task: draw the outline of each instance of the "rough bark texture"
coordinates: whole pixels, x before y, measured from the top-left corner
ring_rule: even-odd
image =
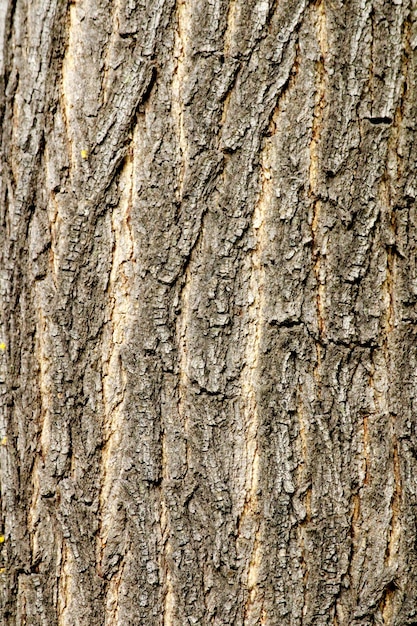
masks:
[[[2,96],[1,247],[1,534],[2,623],[8,626],[194,626],[417,625],[417,263],[417,51],[417,0],[75,0],[10,0],[6,19]]]

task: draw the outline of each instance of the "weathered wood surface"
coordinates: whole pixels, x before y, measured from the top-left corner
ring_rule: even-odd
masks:
[[[415,0],[270,0],[11,0],[6,21],[1,110],[1,397],[1,543],[2,623],[8,626],[144,625],[401,626],[417,624],[417,435],[417,266],[417,135],[417,29]]]

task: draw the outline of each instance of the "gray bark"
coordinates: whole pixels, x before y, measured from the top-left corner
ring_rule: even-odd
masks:
[[[328,626],[417,625],[417,446],[416,423],[417,399],[417,178],[417,0],[117,0],[10,0],[5,22],[1,112],[1,400],[0,407],[2,623],[8,626],[145,625]]]

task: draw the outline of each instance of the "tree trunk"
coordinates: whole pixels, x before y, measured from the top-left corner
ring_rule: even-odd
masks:
[[[2,94],[1,249],[1,545],[2,623],[8,626],[244,626],[417,625],[417,264],[417,51],[417,0],[117,0],[9,0],[5,26]]]

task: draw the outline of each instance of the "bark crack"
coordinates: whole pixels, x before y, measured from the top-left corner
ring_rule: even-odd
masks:
[[[328,52],[326,15],[324,1],[322,0],[317,7],[317,34],[320,52],[320,57],[317,63],[317,80],[314,112],[309,151],[310,155],[309,176],[310,192],[313,203],[313,213],[311,225],[312,235],[313,267],[317,285],[316,308],[317,312],[318,330],[319,339],[322,340],[326,331],[324,309],[325,269],[322,264],[320,235],[319,226],[321,202],[319,198],[320,172],[320,140],[323,124],[324,110],[326,106],[326,91],[327,79],[325,65],[326,56]]]
[[[163,555],[165,578],[165,591],[163,609],[163,626],[174,626],[175,610],[175,599],[174,588],[171,569],[172,547],[169,537],[169,520],[167,506],[164,498],[162,498],[161,505],[161,530],[163,549],[164,554]],[[168,479],[165,475],[166,471],[166,465],[163,464],[163,480]],[[164,447],[164,437],[163,439],[163,449]]]
[[[176,126],[177,142],[180,167],[178,175],[179,197],[179,201],[182,201],[187,163],[188,163],[188,145],[186,137],[184,119],[184,100],[183,91],[187,73],[186,68],[186,58],[189,45],[187,34],[187,30],[189,26],[191,17],[187,5],[187,0],[178,0],[177,7],[177,26],[175,34],[174,51],[174,58],[176,62],[172,83],[172,94],[171,107],[174,117],[174,122]]]
[[[227,16],[227,23],[226,30],[224,38],[224,56],[226,57],[230,55],[232,47],[233,42],[232,37],[236,22],[237,16],[237,0],[229,0],[229,4]]]
[[[74,126],[73,114],[74,110],[74,101],[75,91],[73,87],[73,75],[75,71],[76,61],[76,56],[74,52],[76,45],[74,35],[79,25],[77,18],[78,7],[72,3],[69,6],[69,11],[67,31],[67,45],[62,64],[62,74],[61,78],[62,82],[61,90],[62,110],[66,131],[66,139],[68,147],[68,153],[70,169],[70,176],[73,177],[73,164],[82,161],[81,151],[86,149],[86,145],[79,146],[79,151],[78,158],[74,158],[74,149],[72,133],[72,129]]]
[[[120,176],[121,195],[118,206],[113,209],[110,219],[113,239],[112,262],[107,290],[109,297],[109,314],[103,335],[102,393],[103,401],[103,446],[100,463],[101,483],[99,498],[100,506],[97,552],[98,556],[98,574],[107,581],[110,577],[106,590],[106,623],[118,624],[118,604],[117,597],[122,577],[124,562],[118,555],[110,554],[108,540],[113,531],[114,517],[118,515],[115,509],[120,468],[120,454],[125,416],[123,408],[127,383],[120,356],[120,349],[126,342],[128,330],[132,325],[135,307],[131,293],[135,259],[134,254],[134,239],[130,224],[130,218],[134,189],[133,177],[134,161],[127,157]]]
[[[265,271],[263,261],[263,254],[267,246],[266,218],[272,201],[273,187],[270,170],[271,152],[271,141],[268,137],[261,158],[261,192],[254,211],[252,223],[256,244],[252,252],[249,291],[250,303],[248,309],[248,336],[245,355],[245,364],[242,374],[242,396],[245,419],[245,453],[247,466],[246,479],[246,496],[238,530],[238,537],[250,528],[254,537],[246,575],[246,584],[248,595],[244,611],[244,625],[265,619],[262,590],[258,587],[258,582],[262,560],[262,544],[263,524],[260,516],[258,491],[260,484],[260,453],[258,441],[258,435],[260,419],[257,395],[262,336],[262,327],[265,302]]]

